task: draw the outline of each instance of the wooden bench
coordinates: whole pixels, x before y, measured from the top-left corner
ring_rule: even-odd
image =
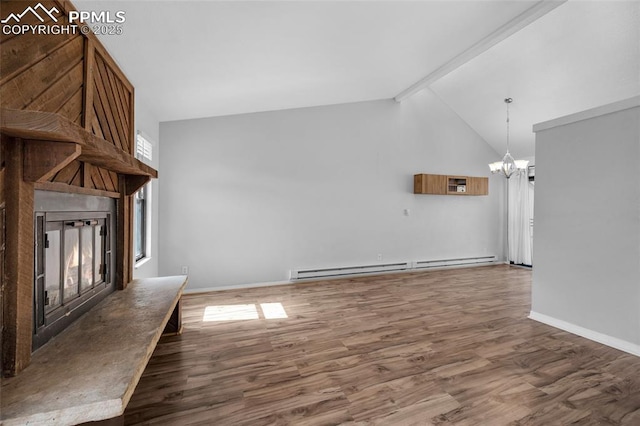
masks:
[[[173,332],[179,332],[180,322],[180,299],[188,278],[184,276],[175,276],[133,280],[124,291],[117,291],[107,297],[65,330],[33,354],[31,364],[16,377],[3,379],[0,393],[1,423],[5,425],[44,424],[66,425],[110,419],[122,417],[127,404],[167,324],[173,327]]]

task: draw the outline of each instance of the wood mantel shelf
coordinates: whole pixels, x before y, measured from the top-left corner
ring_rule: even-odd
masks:
[[[56,113],[25,110],[4,109],[0,109],[0,133],[10,136],[20,138],[26,141],[25,178],[33,182],[43,182],[72,161],[77,160],[87,162],[127,176],[127,195],[131,194],[151,178],[157,178],[157,171],[111,143],[95,135]]]
[[[44,424],[75,424],[108,419],[122,415],[127,404],[165,327],[178,303],[187,280],[186,275],[135,280],[124,290],[113,293],[57,336],[33,354],[31,364],[16,377],[2,379],[0,421],[4,425]]]

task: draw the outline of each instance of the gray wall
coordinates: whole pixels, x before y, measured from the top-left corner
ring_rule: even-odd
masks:
[[[490,177],[490,195],[480,197],[416,195],[412,193],[414,172],[488,176],[488,163],[501,157],[430,91],[424,91],[401,104],[388,100],[161,123],[160,256],[160,275],[180,274],[182,264],[189,267],[189,288],[210,288],[288,280],[290,269],[378,263],[379,253],[384,261],[435,259],[493,254],[502,257],[503,179]],[[410,216],[404,216],[404,209],[410,209]]]
[[[636,107],[540,131],[536,135],[536,185],[534,245],[534,269],[532,293],[532,315],[538,313],[633,344],[640,344],[640,108]]]

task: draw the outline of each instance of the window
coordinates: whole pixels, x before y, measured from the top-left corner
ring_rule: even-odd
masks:
[[[152,151],[153,145],[145,135],[140,131],[139,131],[137,135],[136,142],[136,157],[141,160],[145,159],[151,161],[152,159]]]
[[[141,260],[147,256],[147,218],[148,194],[147,184],[137,191],[134,197],[134,253],[136,262]]]
[[[135,262],[139,265],[138,262],[149,258],[150,237],[150,206],[151,184],[149,183],[138,190],[134,197],[134,211],[133,246]],[[150,140],[142,131],[138,131],[136,139],[136,157],[140,160],[146,162],[150,162],[152,158],[153,145]]]

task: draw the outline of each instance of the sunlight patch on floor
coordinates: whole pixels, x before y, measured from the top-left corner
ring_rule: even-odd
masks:
[[[219,305],[214,305],[205,307],[202,322],[228,321],[247,320],[259,319],[261,318],[268,319],[277,319],[288,318],[286,311],[281,303],[276,302],[274,303],[260,303],[261,316],[255,304]]]
[[[289,318],[282,304],[277,302],[275,303],[261,303],[260,306],[264,315],[266,319],[274,319]]]
[[[259,317],[255,304],[242,304],[238,305],[224,305],[206,306],[203,317],[203,322],[216,321],[227,321],[242,320],[259,319]]]

